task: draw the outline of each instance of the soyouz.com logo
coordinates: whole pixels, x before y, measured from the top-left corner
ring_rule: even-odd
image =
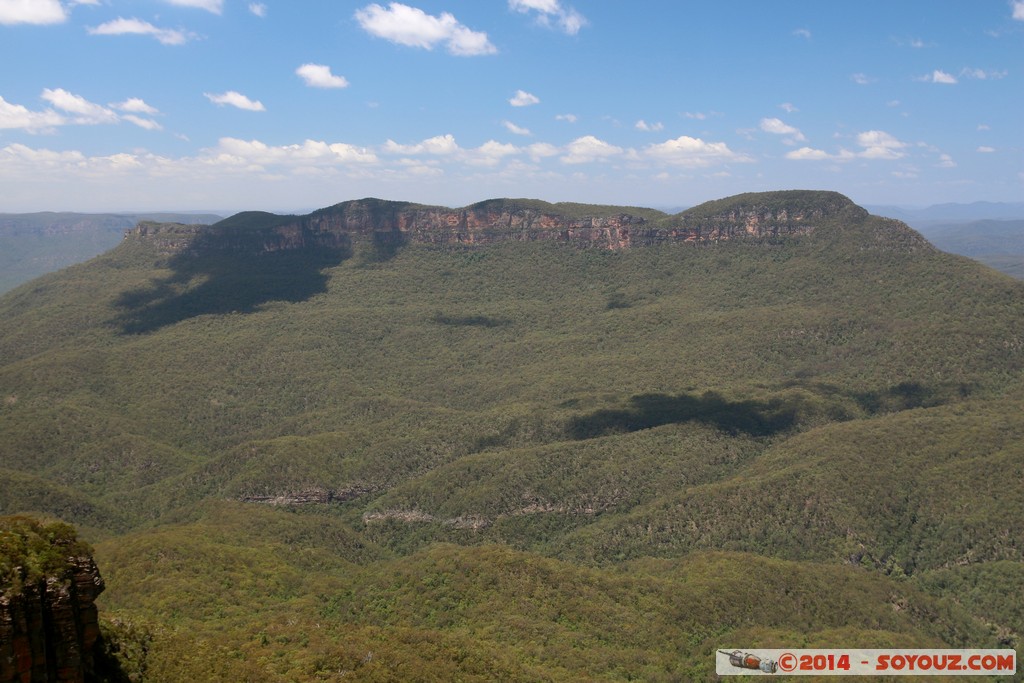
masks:
[[[716,652],[716,674],[722,675],[861,675],[1013,675],[1016,671],[1016,651],[1011,649],[935,649],[852,649],[848,650],[826,649],[721,649]]]

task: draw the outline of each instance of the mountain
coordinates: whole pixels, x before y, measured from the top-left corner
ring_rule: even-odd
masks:
[[[902,222],[874,216],[835,192],[741,194],[671,215],[649,210],[501,199],[457,209],[366,199],[292,217],[250,211],[206,227],[142,222],[113,251],[35,280],[0,297],[0,512],[62,518],[92,544],[107,586],[97,605],[144,661],[149,680],[681,680],[714,680],[714,652],[721,647],[1016,647],[1024,630],[1024,614],[1012,596],[1024,592],[1024,502],[1015,483],[1024,475],[1024,284],[962,257],[941,252]]]
[[[142,220],[172,221],[190,224],[199,223],[211,223],[221,220],[220,216],[208,214],[157,213],[143,214],[95,214],[42,212],[23,214],[0,214],[0,294],[22,283],[43,274],[86,260],[114,247],[123,236],[123,232]]]
[[[1024,278],[1024,203],[1006,203],[976,202],[971,204],[940,204],[921,209],[888,206],[870,207],[873,212],[903,220],[922,233],[939,248],[952,253],[968,256],[1019,279]]]
[[[1024,219],[1024,202],[990,202],[980,201],[969,203],[946,203],[931,205],[926,207],[880,206],[865,206],[871,212],[905,221],[916,228],[920,225],[937,222],[951,223],[984,220],[1003,220]]]
[[[265,251],[293,250],[307,247],[350,248],[354,239],[370,237],[376,246],[396,247],[406,243],[445,245],[485,245],[508,241],[557,241],[616,249],[674,241],[702,242],[741,238],[765,238],[810,233],[818,222],[833,218],[844,212],[866,213],[847,199],[833,192],[791,192],[776,197],[744,195],[711,203],[671,216],[652,209],[555,203],[523,199],[496,199],[457,209],[367,198],[343,203],[302,216],[282,216],[261,212],[242,212],[205,230],[188,230],[179,225],[140,224],[133,235],[162,239],[170,249],[237,251],[254,248]],[[192,246],[192,235],[201,232],[200,243]],[[164,231],[173,237],[161,237]]]
[[[983,220],[966,223],[933,223],[921,228],[922,232],[940,249],[970,257],[1020,279],[1024,279],[1024,219],[1020,220]]]

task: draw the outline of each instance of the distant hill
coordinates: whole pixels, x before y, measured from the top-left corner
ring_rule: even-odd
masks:
[[[1015,277],[1024,279],[1024,203],[1001,203],[978,202],[970,204],[941,204],[922,209],[909,209],[897,207],[872,207],[873,212],[903,220],[922,233],[939,248],[949,252],[968,256]]]
[[[895,206],[867,205],[866,208],[873,213],[903,220],[916,228],[920,224],[933,222],[956,223],[990,219],[997,220],[1024,219],[1024,202],[988,202],[980,201],[971,203],[946,203],[917,208]]]
[[[498,198],[458,209],[364,198],[295,217],[249,211],[206,227],[144,221],[105,254],[21,285],[0,298],[0,513],[63,518],[91,545],[107,588],[96,604],[139,655],[147,680],[714,681],[714,652],[721,647],[1017,647],[1024,629],[1024,567],[1024,283],[933,246],[903,222],[873,215],[836,192],[743,193],[676,213]]]
[[[940,249],[976,258],[993,255],[1014,256],[1024,255],[1024,219],[1018,220],[985,220],[966,223],[939,223],[930,225],[921,231]]]
[[[968,256],[1017,278],[1024,279],[1024,219],[1016,220],[985,220],[962,223],[929,223],[921,226],[920,231],[939,248],[949,252]]]
[[[115,246],[123,236],[123,232],[141,220],[170,221],[193,224],[217,222],[222,217],[210,214],[167,213],[129,214],[97,214],[41,212],[24,214],[0,214],[0,293],[10,290],[19,284],[38,276],[91,258]]]

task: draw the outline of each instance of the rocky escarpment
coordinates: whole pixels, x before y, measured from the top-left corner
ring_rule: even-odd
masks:
[[[374,238],[378,241],[395,243],[408,242],[442,245],[482,245],[508,241],[561,241],[608,248],[627,248],[638,239],[649,241],[659,230],[645,217],[624,212],[611,213],[595,212],[591,215],[569,215],[558,211],[557,206],[526,200],[493,200],[458,209],[409,205],[372,199],[344,203],[301,218],[298,224],[314,233],[340,233]]]
[[[619,249],[673,242],[699,243],[743,239],[761,240],[806,235],[839,217],[864,218],[868,213],[842,195],[833,192],[789,191],[746,194],[710,202],[672,216],[648,209],[547,203],[535,200],[496,199],[457,209],[372,199],[349,201],[302,216],[282,216],[258,212],[243,213],[202,229],[182,225],[145,223],[128,232],[128,236],[145,238],[167,252],[187,249],[255,250],[265,252],[311,248],[350,249],[354,242],[371,240],[380,247],[412,243],[443,245],[483,245],[512,241],[560,241],[583,247]]]
[[[293,506],[315,504],[342,503],[377,490],[377,487],[365,484],[355,484],[339,489],[330,489],[318,487],[300,490],[274,493],[251,493],[243,495],[238,498],[241,502],[266,504],[276,506]]]
[[[95,648],[100,638],[97,610],[94,601],[104,588],[103,581],[87,547],[76,540],[72,528],[60,523],[45,525],[26,517],[0,518],[0,683],[18,683],[42,681],[81,682],[94,680],[96,676]]]

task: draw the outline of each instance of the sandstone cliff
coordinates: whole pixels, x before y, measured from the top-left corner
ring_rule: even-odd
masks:
[[[809,234],[838,216],[864,218],[868,213],[842,195],[833,192],[792,191],[747,194],[707,203],[672,216],[648,209],[549,203],[525,199],[493,199],[457,209],[372,199],[349,201],[302,216],[282,216],[259,212],[246,212],[202,229],[174,224],[141,223],[126,236],[144,238],[170,253],[190,248],[275,251],[314,247],[349,249],[356,240],[372,240],[379,245],[422,243],[441,245],[483,245],[509,241],[561,241],[584,247],[619,249],[670,242],[698,243],[742,239],[762,240]]]
[[[65,524],[43,524],[24,517],[0,518],[0,683],[34,683],[38,681],[84,682],[95,680],[95,648],[100,635],[95,599],[104,589],[103,581],[86,547],[75,539],[73,530]]]

